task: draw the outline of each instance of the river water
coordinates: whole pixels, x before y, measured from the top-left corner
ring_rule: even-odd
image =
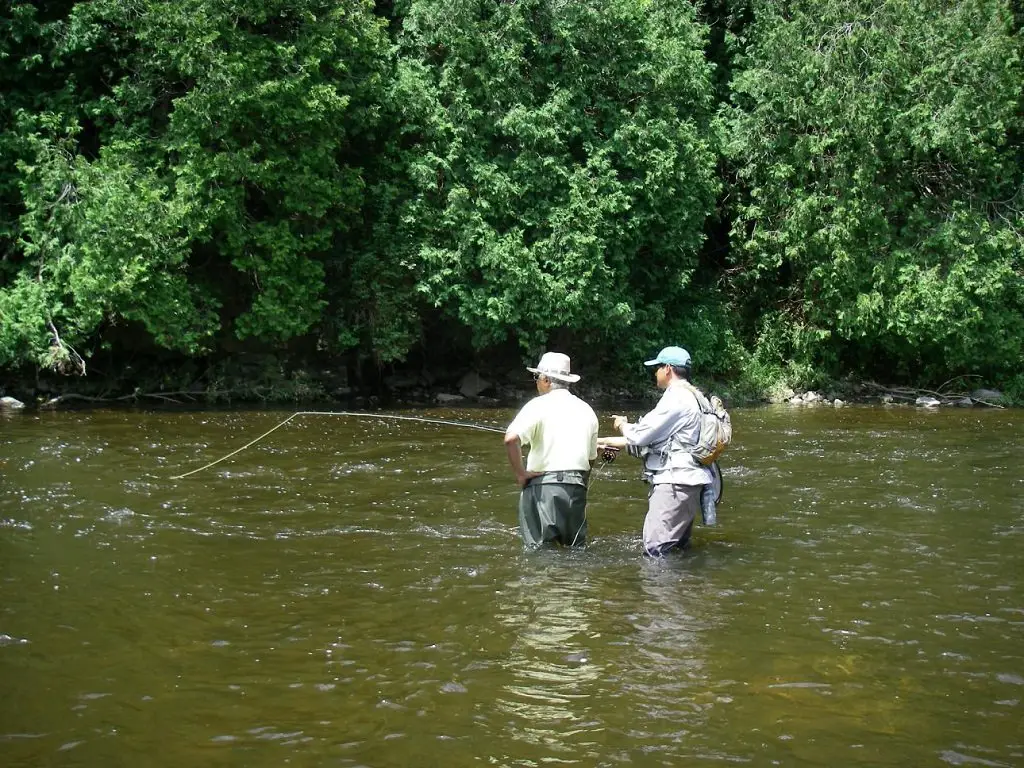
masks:
[[[726,486],[717,528],[696,527],[691,551],[658,561],[639,555],[645,496],[636,461],[625,455],[596,472],[591,490],[589,544],[582,550],[523,553],[514,519],[517,493],[498,434],[430,423],[301,416],[231,459],[184,479],[171,479],[244,445],[288,416],[278,411],[101,411],[0,415],[0,766],[508,766],[845,765],[1024,765],[1024,415],[1021,411],[774,407],[734,411],[735,442],[721,462]],[[432,410],[401,413],[505,427],[512,410]]]

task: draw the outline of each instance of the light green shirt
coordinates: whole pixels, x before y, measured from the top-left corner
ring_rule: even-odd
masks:
[[[589,405],[566,389],[556,389],[534,398],[525,404],[505,432],[516,434],[522,445],[530,448],[526,466],[526,471],[543,472],[567,470],[589,470],[591,461],[597,457],[598,420],[595,413]]]

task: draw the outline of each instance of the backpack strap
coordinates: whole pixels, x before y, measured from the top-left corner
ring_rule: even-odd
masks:
[[[681,434],[681,430],[677,430],[670,435],[661,445],[660,449],[663,455],[669,453],[674,449],[678,450],[689,451],[699,444],[700,436],[700,424],[698,424],[698,431],[697,442],[685,442]],[[692,394],[702,416],[710,412],[710,405],[701,391],[685,379],[680,379],[681,384]]]
[[[707,396],[698,388],[686,380],[681,380],[682,385],[693,395],[702,414],[715,413]]]

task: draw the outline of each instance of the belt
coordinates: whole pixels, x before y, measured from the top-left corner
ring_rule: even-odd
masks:
[[[529,480],[527,485],[534,484],[569,484],[586,486],[588,483],[590,472],[581,470],[564,470],[558,471],[546,472]]]

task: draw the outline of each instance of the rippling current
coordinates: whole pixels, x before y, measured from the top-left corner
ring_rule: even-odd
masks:
[[[287,412],[104,411],[0,415],[0,760],[3,766],[309,766],[768,765],[1024,765],[1024,413],[1009,410],[811,409],[767,408],[734,411],[735,442],[721,462],[726,489],[716,529],[697,527],[690,551],[657,561],[639,555],[645,493],[636,462],[625,455],[594,473],[587,548],[523,553],[515,524],[516,488],[498,435],[445,425],[302,416],[224,463],[181,480],[170,479],[242,446],[288,416]],[[403,413],[505,427],[511,410],[423,411]]]

